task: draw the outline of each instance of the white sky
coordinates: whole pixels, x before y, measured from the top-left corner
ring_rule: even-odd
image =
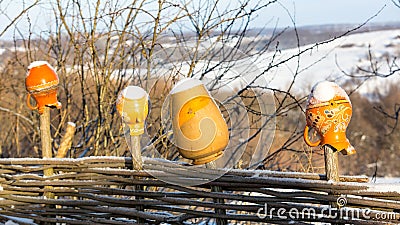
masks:
[[[397,8],[391,0],[296,0],[298,1],[290,0],[278,0],[283,6],[276,4],[266,9],[264,15],[272,16],[276,19],[279,18],[279,24],[282,26],[286,26],[291,24],[290,18],[282,7],[285,6],[290,13],[294,14],[296,23],[297,26],[346,23],[361,23],[376,14],[379,10],[383,8],[382,12],[377,17],[372,20],[372,22],[389,22],[400,21],[400,8]]]
[[[278,4],[276,3],[260,11],[253,23],[253,27],[265,27],[263,26],[273,27],[276,25],[280,27],[292,26],[291,18],[288,15],[288,11],[294,18],[297,26],[317,25],[326,24],[341,24],[346,23],[359,24],[376,14],[379,10],[383,8],[382,12],[370,22],[391,22],[400,21],[400,9],[395,6],[391,0],[296,0],[279,0]],[[15,17],[21,11],[25,3],[25,7],[36,0],[0,0],[0,34],[10,22],[10,19]],[[36,7],[29,12],[31,24],[35,24],[37,29],[40,29],[40,32],[47,32],[52,22],[49,18],[51,18],[51,12],[47,3],[52,0],[39,0],[42,7]],[[26,32],[29,25],[27,18],[25,17],[17,23],[21,32]],[[0,37],[0,39],[8,39],[13,38],[13,28]],[[239,0],[222,0],[225,5]],[[4,12],[8,14],[10,18],[5,17]],[[261,1],[259,0],[251,0],[254,1]]]

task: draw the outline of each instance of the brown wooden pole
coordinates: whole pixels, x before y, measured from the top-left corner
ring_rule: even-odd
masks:
[[[335,149],[328,145],[324,145],[324,147],[325,167],[326,179],[332,181],[336,182],[340,181],[339,174],[338,154],[338,153]]]
[[[68,122],[67,125],[67,127],[64,135],[61,141],[60,147],[58,149],[57,153],[56,158],[65,158],[67,154],[69,149],[71,148],[73,139],[76,129],[76,124],[72,122]]]
[[[216,218],[216,224],[219,225],[227,225],[228,223],[226,219],[218,218]],[[211,161],[211,162],[205,164],[206,166],[206,168],[212,169],[216,169],[216,166],[215,161]],[[211,186],[211,191],[214,192],[219,193],[217,192],[222,192],[222,187],[218,186]],[[215,211],[216,214],[221,215],[226,215],[226,210],[224,209],[216,208]],[[224,199],[218,198],[214,198],[213,201],[218,204],[223,204],[225,203]]]
[[[143,164],[143,162],[141,152],[141,145],[140,143],[141,135],[132,135],[131,137],[130,135],[131,141],[131,151],[133,167],[136,170],[142,170]]]
[[[326,177],[328,181],[338,182],[340,181],[339,174],[338,153],[334,148],[328,145],[324,145],[323,148],[324,150],[325,168]],[[339,208],[339,206],[336,201],[332,201],[331,203],[330,201],[330,206],[333,208]],[[340,196],[336,194],[338,193],[330,192],[329,195],[332,195],[338,198]],[[332,223],[332,225],[337,225],[336,223]]]
[[[42,154],[42,158],[44,159],[48,158],[52,158],[51,134],[50,131],[50,108],[48,107],[44,107],[44,110],[42,114],[40,114],[40,134],[41,138]],[[52,176],[54,172],[52,168],[46,168],[48,169],[44,169],[44,176],[47,177]],[[54,194],[50,192],[45,192],[44,195],[48,198],[54,198]],[[53,186],[45,186],[45,189],[47,189],[51,190]]]
[[[141,142],[140,144],[141,135],[131,135],[130,138],[131,143],[131,147],[130,150],[131,150],[133,169],[134,169],[138,171],[142,170],[143,166],[143,164],[141,152]],[[141,185],[135,185],[135,189],[139,192],[144,191],[143,186]],[[144,206],[139,204],[136,206],[136,210],[144,212]],[[137,222],[140,223],[145,223],[144,219],[140,217],[137,217]],[[136,199],[139,201],[143,200],[143,197],[137,196],[136,195]]]

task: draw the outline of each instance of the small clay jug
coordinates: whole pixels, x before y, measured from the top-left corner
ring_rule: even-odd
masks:
[[[33,110],[37,109],[40,114],[42,114],[46,106],[51,107],[55,107],[60,109],[62,105],[57,99],[57,90],[59,82],[59,79],[55,71],[50,64],[44,61],[35,61],[29,65],[25,81],[26,89],[28,91],[27,102],[28,107]],[[36,102],[36,106],[32,106],[30,101],[31,95]]]
[[[307,100],[306,112],[306,121],[307,123],[304,129],[304,140],[310,147],[329,145],[345,155],[350,155],[356,153],[356,151],[349,141],[346,136],[346,130],[352,116],[352,106],[349,97],[344,90],[335,83],[326,81],[324,81],[316,84],[313,88]],[[321,138],[314,142],[310,141],[309,132],[311,128],[315,129]]]
[[[117,110],[122,118],[123,122],[125,122],[129,127],[131,136],[135,136],[140,135],[144,133],[145,125],[145,121],[148,114],[148,95],[146,91],[140,87],[136,86],[128,86],[120,92],[117,99],[116,106]]]

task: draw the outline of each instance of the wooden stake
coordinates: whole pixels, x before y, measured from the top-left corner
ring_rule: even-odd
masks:
[[[48,107],[44,107],[44,110],[42,114],[40,114],[40,131],[41,139],[42,153],[42,157],[43,159],[48,158],[52,158],[51,134],[50,131],[50,108]],[[54,172],[52,168],[46,168],[48,169],[44,169],[44,176],[47,177],[52,176]],[[47,198],[54,198],[54,194],[50,192],[46,192],[44,193]],[[52,186],[45,186],[45,189],[52,189]]]
[[[131,147],[130,149],[131,151],[133,168],[138,171],[142,170],[143,166],[143,164],[141,152],[141,146],[140,141],[141,135],[132,135],[131,137],[130,135]],[[135,185],[136,192],[137,191],[142,191],[144,190],[142,185]],[[144,211],[144,207],[141,205],[136,205],[136,210],[140,211]],[[137,217],[137,218],[137,222],[141,224],[146,222],[143,218],[139,217]],[[140,201],[144,198],[138,196],[135,198],[139,201]]]
[[[335,149],[328,145],[324,145],[323,148],[324,149],[325,167],[326,177],[328,181],[338,182],[340,181],[338,167],[339,169],[338,160],[338,153]],[[339,207],[337,203],[337,201],[331,201],[330,204],[332,208],[337,208]],[[338,197],[337,193],[332,192],[327,194],[332,195]],[[336,223],[332,223],[332,225],[337,225]]]
[[[142,170],[143,166],[143,164],[141,152],[141,148],[140,139],[141,139],[140,135],[134,135],[129,137],[131,137],[131,152],[132,156],[133,168],[136,170]]]
[[[339,169],[338,160],[338,153],[335,149],[328,145],[324,145],[324,147],[325,167],[326,177],[328,181],[330,180],[336,182],[340,181],[339,180],[339,176],[338,167]]]
[[[72,143],[76,128],[76,124],[72,122],[68,122],[67,125],[67,127],[64,135],[61,141],[60,147],[59,148],[57,152],[56,158],[65,158],[69,149],[71,148]]]
[[[215,169],[217,168],[214,160],[210,162],[205,164],[206,168],[211,169]],[[216,218],[216,224],[219,225],[226,225],[228,224],[226,219],[218,218]],[[211,191],[214,192],[222,192],[222,188],[219,186],[211,186]],[[226,210],[224,209],[215,209],[216,214],[222,215],[226,215]],[[223,204],[225,203],[224,199],[218,198],[214,198],[213,201],[218,204]]]

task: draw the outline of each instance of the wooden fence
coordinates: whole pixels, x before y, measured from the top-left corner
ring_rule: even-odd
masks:
[[[340,176],[340,182],[326,181],[325,175],[305,173],[291,173],[267,171],[231,170],[216,180],[194,187],[185,187],[166,183],[152,176],[148,169],[141,171],[132,170],[132,158],[116,157],[88,157],[79,159],[56,158],[52,159],[18,158],[0,159],[0,217],[2,221],[12,220],[20,224],[124,224],[131,223],[154,224],[311,224],[393,224],[400,223],[400,191],[399,184],[373,184],[368,182],[368,178],[363,176]],[[150,165],[154,173],[162,174],[163,161],[145,158],[144,165]],[[43,171],[52,168],[54,175],[44,176]],[[216,170],[203,169],[211,173]]]

